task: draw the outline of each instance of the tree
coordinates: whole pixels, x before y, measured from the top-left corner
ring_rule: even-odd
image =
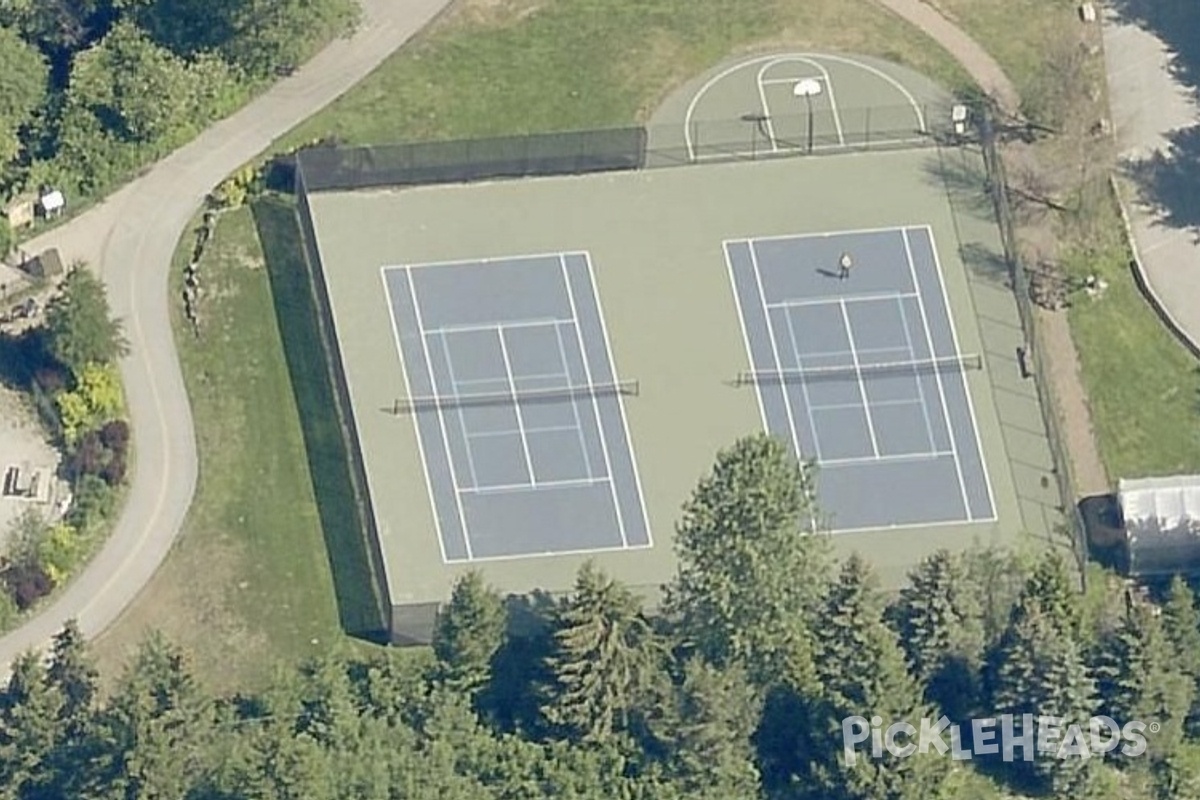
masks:
[[[542,709],[545,719],[554,727],[579,740],[593,742],[604,740],[628,727],[631,712],[636,708],[647,673],[653,665],[655,642],[639,603],[630,591],[609,578],[589,561],[579,570],[573,593],[558,612],[555,636],[555,650],[548,662],[552,677]]]
[[[46,319],[51,353],[79,378],[89,364],[110,364],[127,353],[128,348],[120,322],[111,317],[103,283],[82,264],[75,264],[66,275],[59,294],[47,305]]]
[[[727,800],[731,798],[754,798],[759,792],[759,778],[752,741],[761,714],[762,700],[740,666],[720,669],[698,659],[692,659],[684,666],[682,683],[677,686],[663,711],[665,716],[652,726],[667,756],[667,774],[688,796],[697,800]]]
[[[19,134],[21,127],[30,121],[37,108],[45,101],[48,76],[48,66],[43,56],[33,47],[25,43],[13,29],[0,26],[0,177],[3,177],[3,167],[21,152],[21,144]],[[6,221],[0,233],[0,258],[7,254],[10,245]]]
[[[502,600],[496,592],[485,584],[480,572],[471,571],[458,580],[453,590],[449,604],[440,611],[433,636],[432,646],[440,664],[439,676],[450,685],[467,694],[473,694],[489,680],[493,657],[504,643],[506,620]]]
[[[251,75],[260,77],[270,75],[274,70],[295,68],[310,55],[315,45],[348,31],[357,19],[356,6],[347,0],[238,0],[230,5],[228,20],[230,35],[220,48],[227,59]]]
[[[1029,733],[1022,723],[1023,715],[1031,714],[1036,724],[1037,717],[1054,717],[1063,720],[1065,725],[1078,725],[1085,732],[1097,707],[1096,688],[1074,637],[1065,634],[1053,609],[1047,610],[1031,598],[1022,612],[1014,614],[1013,621],[994,655],[994,681],[991,700],[996,715],[1013,715],[1015,731]],[[1057,758],[1055,754],[1037,753],[1032,762],[1021,760],[1025,754],[1017,753],[1014,769],[1047,784],[1056,791],[1066,791],[1081,784],[1087,761],[1079,757]]]
[[[1182,739],[1186,720],[1193,702],[1195,688],[1191,677],[1182,671],[1177,652],[1168,637],[1162,620],[1153,605],[1131,599],[1128,610],[1115,629],[1101,639],[1094,661],[1093,671],[1097,682],[1101,711],[1121,725],[1131,721],[1153,721],[1161,726],[1149,742],[1152,754],[1159,756],[1172,750]]]
[[[1193,684],[1193,702],[1187,725],[1189,732],[1193,735],[1200,731],[1200,611],[1197,610],[1195,596],[1188,584],[1177,575],[1171,583],[1162,610],[1165,633],[1173,646],[1176,662],[1183,673],[1189,676]]]
[[[743,439],[718,454],[712,473],[702,479],[685,506],[675,545],[679,561],[678,575],[666,589],[665,611],[676,620],[682,637],[712,663],[720,666],[740,661],[748,665],[753,680],[763,684],[785,679],[801,686],[812,679],[810,621],[821,591],[827,580],[827,541],[809,530],[816,515],[813,499],[815,492],[811,470],[797,463],[782,442],[764,434]]]
[[[46,762],[62,737],[58,721],[61,699],[49,688],[45,670],[37,656],[30,653],[19,658],[12,664],[10,677],[4,691],[0,693],[0,798],[37,797],[52,785],[53,779]]]
[[[156,633],[143,642],[100,718],[105,743],[101,769],[105,777],[105,789],[115,797],[184,797],[198,776],[209,766],[210,746],[216,731],[214,709],[210,698],[199,688],[191,674],[184,654]]]
[[[816,619],[817,668],[820,687],[820,703],[813,706],[812,725],[808,730],[797,730],[802,747],[817,763],[817,775],[830,796],[871,800],[935,798],[946,775],[945,760],[935,757],[900,758],[886,754],[882,759],[860,758],[854,766],[843,763],[830,741],[841,732],[842,721],[848,717],[881,718],[885,728],[895,722],[905,722],[916,727],[931,711],[922,698],[920,686],[910,675],[895,633],[886,625],[883,616],[883,601],[874,574],[858,554],[847,559],[824,601]]]
[[[983,660],[984,642],[982,611],[970,587],[967,569],[962,559],[944,550],[939,550],[921,562],[909,575],[909,582],[888,612],[888,616],[902,643],[911,671],[926,688],[926,698],[942,709],[953,719],[965,719],[977,702],[979,670]]]
[[[195,106],[195,83],[186,63],[169,51],[155,44],[130,22],[122,22],[117,24],[101,42],[75,59],[68,97],[73,105],[87,109],[122,141],[147,143],[176,138],[196,121],[191,113]]]

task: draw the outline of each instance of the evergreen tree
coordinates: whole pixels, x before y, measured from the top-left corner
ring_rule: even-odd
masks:
[[[1026,581],[1020,598],[1014,608],[1014,614],[1019,616],[1035,609],[1050,623],[1066,636],[1079,638],[1081,621],[1079,592],[1072,584],[1061,557],[1056,553],[1050,553],[1040,559]]]
[[[47,762],[63,738],[59,718],[61,697],[50,689],[45,669],[36,655],[26,654],[13,662],[8,683],[0,698],[0,798],[6,800],[30,797],[49,796],[54,780]]]
[[[1189,585],[1177,575],[1171,583],[1162,609],[1164,630],[1174,649],[1176,661],[1181,671],[1190,678],[1193,684],[1193,700],[1187,723],[1187,731],[1194,736],[1200,732],[1200,612],[1197,608],[1195,595]]]
[[[653,728],[667,755],[667,773],[675,784],[691,798],[718,800],[755,797],[759,791],[759,774],[755,764],[752,737],[759,723],[762,702],[740,666],[719,669],[697,658],[684,665],[682,682],[674,691]]]
[[[156,634],[143,642],[101,717],[108,754],[104,782],[107,795],[114,798],[137,797],[184,797],[198,775],[208,769],[209,749],[216,734],[214,708],[210,699],[195,682],[183,653]]]
[[[487,586],[479,573],[472,570],[455,583],[449,604],[440,611],[433,637],[433,649],[439,661],[439,677],[449,685],[472,695],[489,680],[493,658],[504,643],[506,621],[502,599],[494,590]]]
[[[1194,684],[1181,670],[1174,647],[1168,638],[1162,620],[1153,605],[1131,599],[1127,613],[1115,629],[1101,639],[1093,668],[1100,700],[1100,711],[1120,725],[1133,721],[1155,722],[1162,727],[1148,740],[1152,755],[1160,756],[1177,746],[1183,735],[1184,725],[1193,700]]]
[[[881,717],[883,729],[898,721],[916,726],[933,711],[925,704],[917,681],[909,674],[896,634],[886,625],[883,615],[884,602],[875,577],[864,560],[855,553],[844,563],[816,618],[817,667],[820,684],[820,718],[814,715],[814,727],[808,731],[799,731],[805,749],[817,762],[817,771],[823,790],[830,796],[868,800],[928,799],[938,797],[947,773],[947,761],[937,756],[899,758],[886,753],[883,758],[861,757],[853,767],[843,763],[840,750],[843,720],[850,716]]]
[[[666,590],[665,611],[677,621],[682,637],[712,663],[722,666],[739,660],[747,663],[753,681],[763,684],[785,679],[798,686],[811,683],[813,674],[810,620],[827,579],[828,540],[811,532],[817,513],[813,500],[815,493],[811,469],[797,463],[783,443],[764,434],[744,438],[718,454],[712,473],[702,479],[687,504],[675,539],[680,571]]]
[[[554,653],[548,662],[553,677],[542,711],[547,721],[560,730],[583,741],[600,741],[628,728],[630,712],[635,708],[645,685],[648,670],[654,667],[656,642],[638,601],[628,589],[611,580],[588,561],[579,571],[572,596],[564,603],[558,614]]]
[[[888,617],[902,644],[910,670],[924,686],[926,698],[954,719],[965,719],[976,706],[980,668],[985,644],[981,609],[976,594],[970,590],[967,568],[961,559],[944,550],[940,550],[921,562],[910,574],[908,584],[888,611]]]
[[[1051,607],[1045,612],[1034,598],[1030,598],[1021,611],[1014,614],[1013,622],[993,656],[995,680],[991,700],[996,715],[1012,715],[1016,734],[1034,735],[1034,747],[1038,746],[1036,732],[1023,725],[1023,715],[1032,715],[1032,726],[1037,729],[1039,717],[1059,718],[1064,726],[1077,725],[1086,733],[1097,706],[1096,689],[1075,639],[1062,631],[1061,608]],[[1015,751],[1014,768],[1020,776],[1036,779],[1056,791],[1068,791],[1082,785],[1089,759],[1073,755],[1061,759],[1059,749],[1054,753],[1035,753],[1033,761],[1024,761],[1025,752]]]

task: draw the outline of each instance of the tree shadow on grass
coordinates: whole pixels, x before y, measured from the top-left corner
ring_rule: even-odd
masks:
[[[303,248],[303,240],[293,203],[270,197],[254,201],[252,211],[265,257],[287,365],[303,431],[307,459],[333,579],[342,628],[350,635],[379,643],[388,641],[386,618],[378,586],[382,587],[379,554],[368,532],[369,512],[360,505],[342,427],[337,412],[337,400],[328,368],[313,368],[327,363]]]

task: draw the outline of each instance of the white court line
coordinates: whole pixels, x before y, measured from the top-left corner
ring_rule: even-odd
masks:
[[[386,266],[382,269],[399,269],[414,270],[438,267],[471,266],[500,265],[510,262],[517,262],[535,260],[553,260],[558,258],[562,255],[560,251],[499,256],[485,256],[485,257],[424,262],[412,264]]]
[[[431,471],[425,455],[423,439],[419,425],[419,415],[413,414],[410,418],[417,444],[418,453],[425,476],[425,481],[439,547],[443,563],[449,562],[446,552],[438,504],[434,495]],[[380,274],[389,313],[388,315],[392,330],[397,358],[404,384],[406,397],[412,397],[411,387],[405,365],[399,332],[396,320],[395,307],[387,279],[386,271],[381,269]],[[432,382],[432,364],[427,364]],[[446,456],[448,462],[451,456],[447,449]],[[457,486],[453,487],[457,496]]]
[[[539,373],[535,374],[527,374],[519,376],[521,380],[524,380],[570,379],[565,373]],[[481,384],[503,382],[504,378],[498,377],[496,378],[484,378],[462,379],[457,381],[457,386],[464,386]]]
[[[652,548],[652,544],[624,546],[617,544],[607,546],[556,551],[531,552],[491,556],[483,556],[467,560],[461,559],[451,563],[467,563],[502,562],[519,560],[524,561],[545,558],[575,558],[626,550],[633,551],[648,550]]]
[[[618,406],[637,494],[648,546],[653,546],[653,534],[645,504],[645,495],[643,491],[633,439],[630,433],[623,398],[618,394],[615,399]],[[611,376],[616,382],[618,374],[616,369],[613,350],[608,332],[600,293],[597,286],[590,256],[586,251],[580,254],[585,262],[596,308]],[[568,277],[566,272],[564,259],[564,277]],[[598,404],[598,399],[593,399],[593,404]],[[586,364],[586,352],[582,352]]]
[[[862,408],[861,403],[841,403],[837,404],[816,405],[812,407],[813,411],[835,410],[858,409]],[[907,400],[894,400],[872,401],[871,405],[875,407],[880,407],[917,405],[920,403],[915,399]],[[932,442],[929,449],[933,449]]]
[[[508,328],[528,328],[556,326],[569,323],[571,321],[554,318],[538,318],[540,319],[519,320],[496,323],[470,324],[449,324],[425,332],[430,333],[438,333],[455,334],[479,332],[494,332]]]
[[[735,306],[743,338],[749,370],[754,370],[757,366],[755,362],[746,325],[744,312],[742,306],[742,299],[737,287],[737,283],[732,258],[730,252],[730,240],[722,243]],[[764,431],[769,431],[769,427],[763,397],[762,387],[756,387],[756,398],[759,406],[761,423]],[[739,244],[745,244],[748,249],[751,245],[749,241],[743,241]],[[764,305],[764,315],[769,313]],[[786,390],[781,387],[780,391],[786,394]]]
[[[917,387],[922,411],[926,427],[928,447],[932,450],[935,446],[933,439],[932,426],[925,395],[921,375],[915,373],[913,377]],[[916,358],[914,343],[908,325],[908,318],[903,301],[898,299],[897,303],[900,313],[908,350],[915,361]],[[935,356],[931,354],[931,358]]]
[[[699,102],[713,86],[733,73],[763,62],[781,58],[776,55],[753,58],[726,68],[712,76],[699,88],[689,103],[683,123],[685,144],[690,160],[697,161],[696,147],[691,134],[692,119]],[[788,55],[794,57],[822,59],[828,62],[839,63],[861,69],[882,79],[897,89],[908,102],[917,117],[919,130],[924,132],[927,128],[923,112],[912,93],[895,78],[869,64],[848,57],[817,53],[796,53]]]
[[[828,71],[825,67],[815,60],[805,58],[801,60],[817,68],[821,73],[824,78],[826,85],[826,91],[828,95],[830,108],[832,113],[839,144],[843,148],[845,145],[845,138],[841,118],[837,106],[834,90],[833,83]]]
[[[904,353],[911,356],[911,350],[897,346],[895,347],[861,348],[856,351],[860,354],[899,353]],[[821,352],[806,353],[802,354],[805,358],[812,359],[821,359],[839,357],[847,355],[851,355],[852,351],[848,350],[826,350]],[[821,367],[813,367],[820,369]]]
[[[972,516],[954,432],[954,427],[948,411],[948,404],[940,372],[934,371],[947,430],[950,440],[951,449],[954,454],[955,467],[960,487],[961,495],[967,517],[967,521],[971,521]],[[932,357],[937,357],[937,352],[934,346],[926,310],[922,299],[919,295],[919,283],[906,229],[903,234],[906,256],[914,286],[918,291],[918,305],[928,347]]]
[[[804,401],[806,413],[814,439],[814,446],[817,451],[816,458],[820,458],[819,454],[820,450],[818,428],[815,418],[815,414],[806,382],[801,381],[800,386]],[[792,316],[790,312],[785,311],[784,315],[787,322],[789,341],[798,367],[802,367],[803,363],[798,351],[799,347]],[[790,397],[784,389],[785,402],[790,406]]]
[[[989,504],[994,518],[997,514],[994,499],[993,491],[981,441],[970,388],[964,374],[963,385],[976,442],[981,468],[984,475]],[[956,356],[961,352],[952,310],[950,305],[946,288],[942,275],[942,269],[931,225],[925,225],[937,272],[937,279],[940,287],[944,305],[951,331]]]
[[[762,107],[763,120],[765,124],[772,152],[778,152],[777,139],[771,119],[772,117],[770,106],[766,95],[766,91],[763,81],[763,74],[772,66],[774,62],[768,62],[759,71],[756,79],[756,83]]]
[[[607,438],[599,410],[599,405],[596,398],[590,398],[589,404],[592,408],[601,442],[601,447],[604,458],[606,473],[610,476],[608,481],[614,510],[617,517],[619,530],[623,547],[628,547],[624,517],[615,486],[615,472],[608,454]],[[578,346],[588,385],[594,385],[590,367],[590,359],[582,341],[582,336],[579,327],[579,317],[565,257],[559,256],[560,274],[564,282],[575,325],[574,327],[575,339]]]
[[[825,84],[836,132],[840,147],[845,147],[845,139],[841,120],[838,111],[832,81],[828,71],[818,62],[803,56],[781,56],[767,63],[759,70],[756,81],[763,106],[769,133],[771,137],[773,153],[777,151],[769,104],[767,100],[763,75],[772,67],[785,63],[804,63],[814,68],[820,73]],[[806,107],[811,110],[811,104]],[[798,79],[790,82],[796,83]]]
[[[478,485],[478,477],[470,447],[468,427],[465,421],[465,414],[461,406],[454,407],[454,413],[459,423],[459,427],[464,439],[464,449],[468,464],[472,486]],[[451,386],[453,396],[458,397],[464,396],[458,391],[458,382],[455,375],[451,353],[448,344],[448,337],[436,334],[426,334],[423,338],[426,342],[430,336],[436,336],[441,344],[441,348],[446,359],[447,367],[450,374]],[[448,458],[453,459],[453,452],[447,451]],[[433,369],[431,361],[430,363],[431,375]],[[435,394],[437,393],[435,381]]]
[[[747,242],[747,248],[750,256],[756,284],[771,342],[771,347],[776,369],[783,373],[782,362],[779,353],[778,343],[773,323],[766,305],[766,299],[753,242]],[[798,460],[804,460],[804,452],[800,445],[798,432],[791,403],[786,388],[781,388],[787,418],[796,455]],[[806,398],[806,409],[809,413],[809,418],[814,440],[815,457],[820,459],[820,449],[819,438],[811,416],[811,411],[807,407],[807,395]],[[790,336],[794,352],[796,347],[793,331]],[[790,331],[791,321],[789,314],[788,321]]]
[[[520,402],[517,398],[517,391],[503,330],[502,328],[497,333],[508,384],[520,433],[522,450],[526,461],[527,471],[531,485],[537,486],[537,479],[529,449],[529,443],[524,424]]]
[[[830,527],[830,533],[834,535],[847,534],[873,533],[885,530],[892,531],[898,531],[968,525],[991,524],[997,522],[997,516],[986,519],[977,518],[971,519],[962,519],[925,522],[904,523],[853,528],[842,528]]]
[[[579,430],[575,426],[546,426],[544,427],[529,427],[525,428],[525,434],[554,433]],[[491,438],[503,436],[516,436],[521,434],[520,430],[514,429],[507,429],[509,430],[490,431],[468,434],[471,439],[487,438]]]
[[[818,462],[819,467],[833,467],[857,465],[880,463],[905,462],[932,460],[949,457],[955,454],[950,451],[941,451],[931,450],[924,452],[905,454],[866,456],[824,460]]]
[[[472,549],[460,490],[461,484],[458,479],[454,463],[453,454],[448,442],[448,434],[444,416],[441,408],[435,408],[441,431],[447,461],[455,491],[456,503],[468,560],[472,558]],[[433,372],[433,364],[430,354],[422,316],[416,294],[411,271],[405,270],[406,285],[412,300],[419,330],[422,347],[435,393],[437,392],[436,378]]]
[[[811,298],[795,299],[776,301],[766,304],[767,308],[786,308],[841,304],[853,302],[874,302],[895,299],[902,299],[916,297],[916,293],[890,292],[892,293],[876,292],[842,296],[834,295]]]
[[[765,235],[748,238],[724,240],[724,243],[750,242],[754,243],[772,241],[820,239],[859,235],[889,233],[902,233],[908,229],[904,226],[888,226],[883,227],[852,229],[843,229],[835,231],[825,231],[813,233]]]
[[[458,490],[462,494],[480,495],[499,494],[507,494],[531,491],[543,491],[557,489],[583,487],[611,483],[609,478],[593,478],[591,479],[569,479],[544,482],[537,484],[527,483],[499,484],[489,485],[472,488],[465,488]]]
[[[846,305],[844,301],[840,305],[841,313],[852,354],[852,358],[863,403],[863,411],[866,419],[873,452],[876,457],[880,456],[875,428],[870,411],[870,400],[865,389],[865,383],[854,342],[854,339]]]
[[[580,448],[580,454],[583,461],[588,478],[596,478],[592,470],[585,437],[582,428],[582,420],[579,414],[578,403],[572,401],[570,404],[575,422],[575,430]],[[563,366],[568,385],[572,383],[565,347],[562,336],[561,328],[556,328],[556,340],[558,347],[560,360]],[[603,436],[603,431],[597,430],[597,436]],[[586,354],[581,353],[581,357],[586,359]]]

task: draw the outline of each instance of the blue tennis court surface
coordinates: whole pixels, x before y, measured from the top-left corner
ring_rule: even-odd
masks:
[[[960,354],[930,228],[910,228],[731,241],[724,244],[751,365],[747,381],[756,387],[766,430],[790,442],[800,457],[817,463],[819,503],[835,531],[995,520],[992,494],[981,450],[965,371],[978,356]],[[852,267],[843,276],[839,267],[843,254],[850,255]]]
[[[449,562],[646,547],[651,543],[636,466],[624,418],[623,397],[636,392],[636,383],[617,379],[587,254],[576,253],[384,268],[382,273],[409,393],[405,408],[415,422],[445,560]]]

